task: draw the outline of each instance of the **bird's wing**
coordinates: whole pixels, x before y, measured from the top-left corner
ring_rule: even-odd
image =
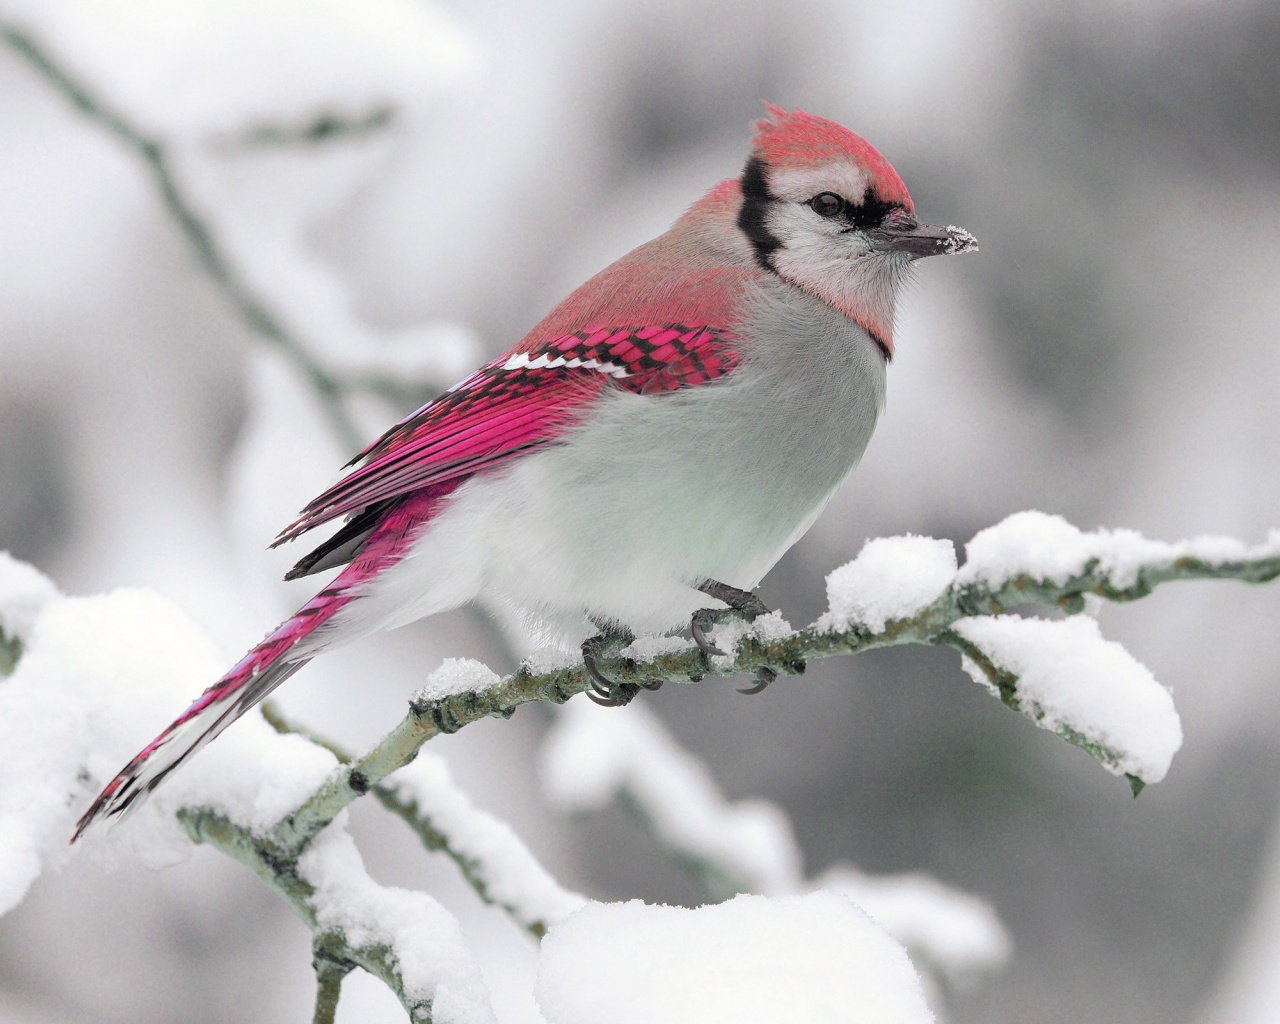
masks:
[[[621,326],[590,326],[532,343],[528,339],[507,355],[494,360],[397,424],[352,461],[362,463],[306,506],[296,521],[282,531],[274,544],[290,540],[313,527],[419,489],[463,477],[528,450],[554,441],[609,389],[620,389],[649,396],[707,384],[731,372],[739,360],[731,330],[712,324],[659,323]]]

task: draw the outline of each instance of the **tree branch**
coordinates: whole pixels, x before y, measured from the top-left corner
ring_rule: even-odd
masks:
[[[207,808],[183,808],[177,815],[193,842],[208,844],[249,867],[269,886],[279,893],[291,908],[316,935],[315,946],[324,949],[326,958],[335,963],[348,962],[361,967],[378,978],[394,992],[415,1024],[430,1024],[430,1007],[407,995],[394,951],[384,944],[379,943],[357,946],[350,945],[341,931],[325,930],[318,921],[315,886],[298,875],[296,862],[286,863],[269,859],[250,831],[232,822],[225,816]],[[332,977],[323,977],[317,967],[321,985],[337,997]],[[319,1016],[321,995],[317,993],[317,1019],[324,1019]]]
[[[820,624],[775,636],[758,628],[745,633],[727,657],[708,660],[692,646],[642,661],[621,657],[601,661],[600,669],[614,681],[636,685],[648,681],[687,683],[701,681],[708,672],[719,675],[750,674],[765,666],[784,676],[803,673],[806,661],[902,644],[961,646],[951,626],[963,618],[999,615],[1030,604],[1059,608],[1071,614],[1084,610],[1087,594],[1119,603],[1139,599],[1164,582],[1209,578],[1261,583],[1280,577],[1280,543],[1273,543],[1245,556],[1218,561],[1189,555],[1151,559],[1135,567],[1107,568],[1099,557],[1087,559],[1079,571],[1058,577],[1024,571],[985,579],[967,579],[958,574],[934,599],[910,615],[888,621],[879,630],[857,621],[837,630]],[[370,751],[340,768],[302,805],[276,825],[264,841],[275,857],[288,858],[300,852],[342,809],[413,759],[422,745],[440,733],[452,733],[487,716],[509,717],[522,704],[543,700],[561,703],[590,687],[589,679],[581,665],[535,674],[526,666],[486,689],[412,701],[408,715]],[[1065,739],[1099,757],[1114,753],[1091,737],[1058,730]],[[1006,672],[999,690],[1003,700],[1015,708],[1016,679]]]
[[[377,132],[393,124],[397,110],[389,104],[378,104],[362,115],[349,116],[329,111],[297,125],[259,124],[222,141],[220,147],[229,151],[244,149],[278,149],[311,146],[340,138],[363,137]]]
[[[335,1024],[337,1007],[340,999],[342,981],[356,965],[352,962],[342,957],[340,952],[330,948],[334,943],[331,933],[313,938],[313,966],[317,980],[317,991],[312,1024]]]
[[[485,903],[499,907],[536,939],[541,939],[552,925],[586,903],[586,897],[561,889],[507,825],[479,809],[449,780],[442,764],[433,778],[413,780],[404,778],[404,773],[371,787],[373,795],[388,810],[405,821],[429,851],[443,853],[455,862],[470,886]],[[339,744],[285,718],[273,701],[265,702],[261,711],[276,732],[297,734],[331,752],[343,764],[350,764],[355,756]]]

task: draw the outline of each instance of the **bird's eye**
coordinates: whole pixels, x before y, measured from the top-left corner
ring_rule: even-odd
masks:
[[[809,205],[821,217],[830,219],[839,216],[845,208],[845,201],[837,194],[830,192],[823,192],[811,199]]]

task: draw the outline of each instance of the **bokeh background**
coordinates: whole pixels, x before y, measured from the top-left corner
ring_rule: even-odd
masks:
[[[1024,507],[1060,513],[1081,527],[1127,526],[1164,540],[1217,532],[1259,542],[1280,516],[1280,6],[1261,0],[1087,3],[639,0],[262,3],[4,2],[0,18],[43,42],[97,97],[173,147],[177,172],[249,286],[332,365],[375,367],[397,387],[360,391],[346,405],[366,439],[481,358],[506,349],[570,287],[668,224],[711,183],[738,173],[763,98],[846,122],[887,154],[909,186],[923,220],[964,225],[979,237],[979,255],[924,263],[901,313],[887,413],[860,470],[763,586],[764,599],[798,625],[824,610],[823,577],[871,536],[915,532],[958,541]],[[1262,1024],[1280,1007],[1280,589],[1205,583],[1173,585],[1132,607],[1105,609],[1102,626],[1174,689],[1188,738],[1169,778],[1134,801],[1121,780],[986,697],[946,651],[894,650],[820,664],[749,699],[722,680],[641,697],[734,798],[767,797],[790,815],[811,875],[846,859],[871,872],[922,870],[991,899],[1016,942],[1006,970],[946,1002],[952,1021]],[[260,340],[195,256],[136,153],[74,107],[10,45],[0,45],[0,547],[36,564],[72,594],[146,584],[181,604],[235,657],[312,591],[275,582],[294,555],[261,548],[351,454],[290,362]],[[79,859],[0,922],[0,1021],[302,1021],[312,1002],[308,933],[247,871],[205,850],[161,874]],[[529,709],[441,741],[460,783],[485,807],[507,818],[563,882],[598,898],[697,903],[702,893],[621,809],[567,820],[538,791],[539,748],[552,714]],[[520,646],[481,611],[460,611],[358,645],[310,667],[280,693],[287,712],[359,746],[399,720],[407,694],[443,656],[475,656],[505,670]],[[357,806],[354,827],[375,878],[426,889],[449,903],[479,946],[503,1021],[531,1021],[532,945],[378,812]],[[392,997],[358,978],[348,983],[342,1020],[400,1020]],[[335,113],[359,124],[352,131],[306,131]]]

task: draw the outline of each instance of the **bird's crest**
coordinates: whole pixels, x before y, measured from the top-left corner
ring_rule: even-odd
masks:
[[[886,202],[901,203],[911,209],[912,203],[905,185],[887,159],[867,141],[836,122],[810,114],[799,108],[790,112],[766,102],[769,117],[754,121],[753,153],[772,167],[806,168],[841,160],[851,161],[866,172],[878,198]]]

